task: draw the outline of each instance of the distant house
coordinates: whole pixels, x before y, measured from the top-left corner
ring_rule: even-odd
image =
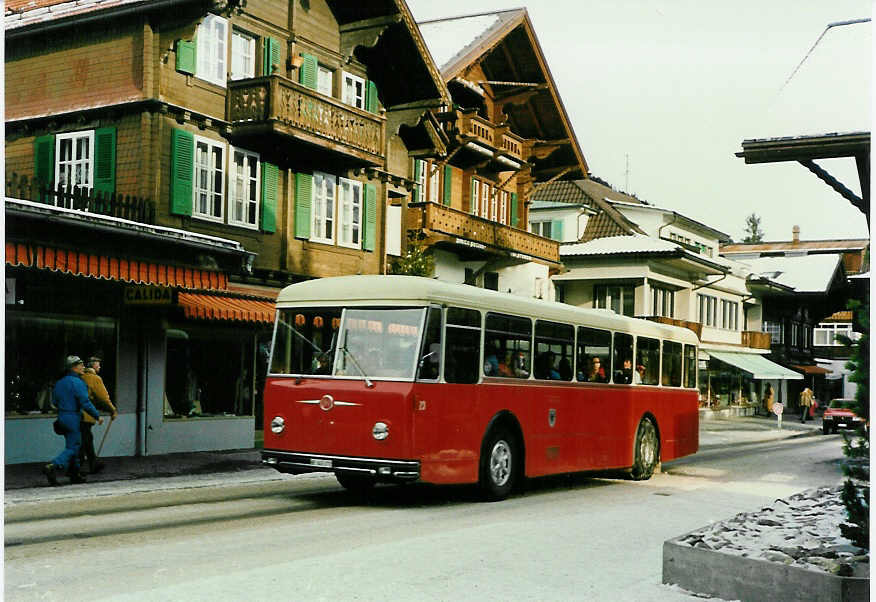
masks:
[[[855,338],[852,312],[845,310],[847,299],[861,295],[852,284],[855,278],[869,271],[866,258],[869,243],[867,239],[840,239],[809,241],[800,240],[799,228],[794,226],[791,241],[728,244],[721,247],[721,254],[750,266],[749,288],[762,300],[763,310],[760,329],[770,333],[772,344],[771,357],[805,374],[805,385],[813,389],[818,399],[854,396],[856,385],[848,380],[849,372],[845,365],[848,358],[848,349],[837,341],[836,336],[842,334]]]

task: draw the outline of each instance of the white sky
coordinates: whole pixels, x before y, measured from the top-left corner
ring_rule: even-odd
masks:
[[[870,130],[871,112],[872,49],[870,24],[831,28],[788,85],[782,86],[829,23],[871,16],[872,6],[869,0],[671,0],[407,0],[417,21],[526,6],[591,173],[658,206],[673,209],[742,240],[747,214],[758,213],[766,240],[790,240],[792,225],[800,225],[802,240],[869,237],[865,218],[852,205],[798,163],[747,165],[735,155],[744,139]],[[859,196],[861,191],[852,158],[819,162],[823,167]]]

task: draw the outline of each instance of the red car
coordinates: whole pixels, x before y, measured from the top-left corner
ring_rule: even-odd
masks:
[[[852,429],[865,428],[866,424],[864,419],[856,415],[855,410],[857,403],[854,399],[842,398],[838,399],[833,399],[825,410],[823,416],[823,434],[829,434],[835,432],[839,429]]]

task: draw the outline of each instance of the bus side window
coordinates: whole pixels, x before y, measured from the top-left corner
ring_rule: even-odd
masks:
[[[663,341],[663,347],[661,384],[667,386],[680,387],[682,384],[682,344],[677,342]]]
[[[441,309],[436,307],[429,307],[427,315],[421,353],[419,357],[417,370],[417,378],[420,380],[435,380],[439,377],[441,341]]]
[[[636,362],[635,369],[642,384],[651,385],[657,385],[659,381],[660,369],[660,344],[659,340],[645,337],[638,337],[636,347]],[[634,384],[637,380],[635,374],[633,378]]]
[[[484,358],[483,372],[485,376],[511,378],[528,378],[530,371],[530,347],[532,332],[532,324],[530,319],[514,316],[489,312],[485,319]]]
[[[696,346],[692,345],[684,345],[684,386],[688,388],[697,388],[697,353]]]
[[[633,339],[632,335],[621,333],[614,333],[614,358],[613,362],[614,374],[613,372],[614,383],[628,384],[632,382],[633,366],[632,367],[633,351]]]
[[[535,379],[572,381],[572,351],[574,344],[574,327],[570,325],[537,320],[535,330],[535,350],[534,371]]]
[[[445,380],[450,383],[464,383],[469,384],[478,382],[479,376],[481,329],[481,313],[476,310],[457,308],[447,308],[446,315],[444,365]]]
[[[583,327],[578,327],[577,357],[577,380],[583,382],[608,382],[611,375],[611,347],[612,337],[609,331]],[[622,382],[616,378],[615,382]]]

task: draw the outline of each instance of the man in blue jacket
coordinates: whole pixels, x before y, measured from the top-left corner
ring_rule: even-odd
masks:
[[[102,425],[103,420],[94,406],[89,400],[87,387],[81,376],[84,370],[84,363],[78,356],[72,355],[66,358],[67,374],[55,384],[53,403],[58,408],[59,420],[65,431],[65,448],[49,463],[42,468],[51,486],[58,485],[56,471],[69,467],[70,483],[81,483],[86,482],[80,471],[79,452],[81,442],[80,422],[82,409],[93,417]]]

